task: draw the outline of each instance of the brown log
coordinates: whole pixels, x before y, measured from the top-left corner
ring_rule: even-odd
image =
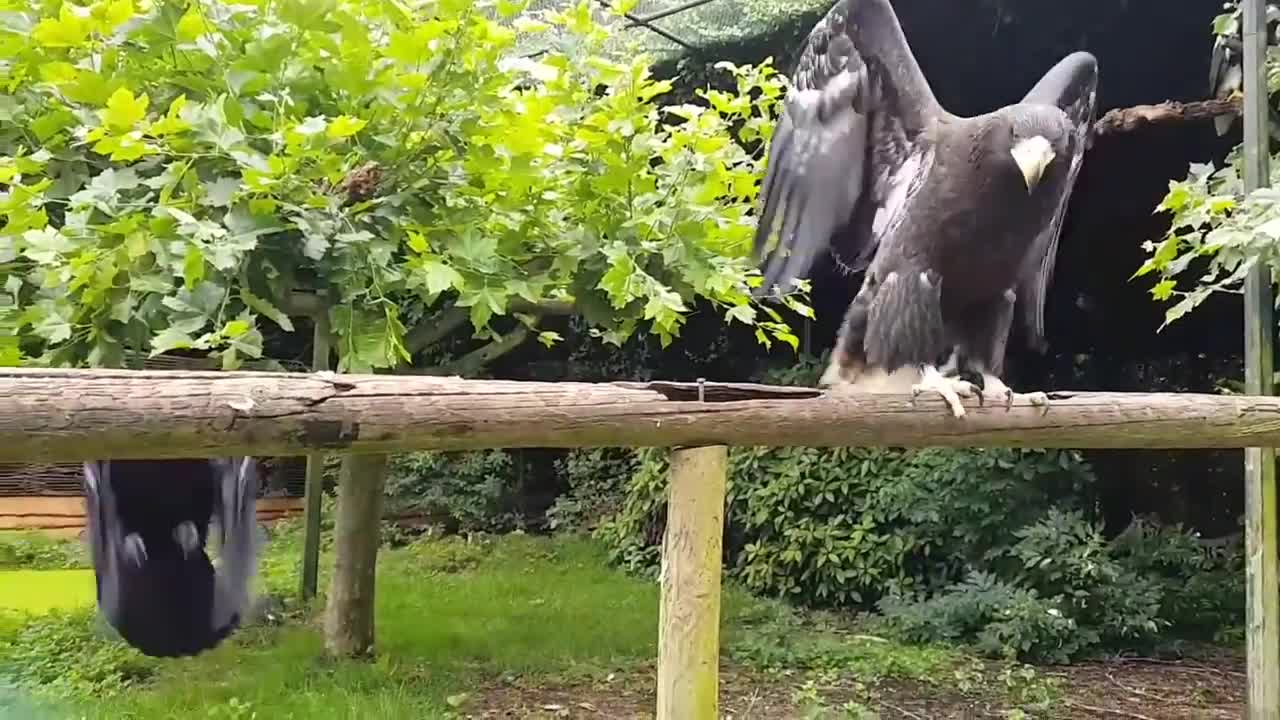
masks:
[[[1241,111],[1241,102],[1239,98],[1223,100],[1209,100],[1190,102],[1167,101],[1151,105],[1140,105],[1110,110],[1094,123],[1094,135],[1116,134],[1141,129],[1149,125],[1177,123],[1189,121],[1209,120],[1222,115],[1239,115]]]
[[[78,461],[99,458],[299,455],[319,448],[360,453],[517,447],[585,447],[702,445],[843,446],[944,446],[1110,448],[1236,448],[1280,445],[1280,398],[1210,394],[1054,393],[1046,414],[1019,399],[1010,410],[966,400],[967,415],[953,418],[940,398],[928,393],[913,401],[906,395],[841,395],[807,388],[706,383],[702,402],[695,383],[558,383],[478,380],[424,376],[0,368],[0,462]]]

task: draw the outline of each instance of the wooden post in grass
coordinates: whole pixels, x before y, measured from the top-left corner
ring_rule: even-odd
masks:
[[[1249,447],[1245,449],[1246,517],[1247,647],[1248,717],[1252,720],[1280,720],[1280,603],[1277,567],[1276,457],[1273,447]],[[1243,43],[1244,136],[1243,141],[1244,189],[1249,192],[1269,185],[1269,170],[1268,89],[1264,62],[1267,50],[1265,6],[1263,0],[1245,0],[1242,7]],[[1274,326],[1271,269],[1262,262],[1254,266],[1245,279],[1245,338],[1246,392],[1256,396],[1273,395],[1273,346]]]
[[[659,654],[657,678],[657,720],[713,720],[718,717],[718,666],[723,520],[728,466],[726,445],[674,449],[671,454],[668,509],[661,561],[661,593],[659,627]]]
[[[323,466],[325,455],[321,453],[309,453],[306,460],[304,525],[305,529],[300,588],[300,597],[305,601],[314,597],[317,592],[321,526],[321,502],[323,494]],[[328,370],[331,351],[331,331],[328,310],[321,310],[314,315],[312,371],[317,372]]]

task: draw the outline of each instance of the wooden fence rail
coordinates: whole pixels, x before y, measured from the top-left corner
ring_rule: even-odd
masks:
[[[483,381],[424,376],[17,369],[0,369],[0,462],[72,461],[132,457],[204,457],[229,454],[284,455],[333,451],[350,453],[528,447],[672,446],[670,509],[663,546],[657,704],[657,720],[710,720],[717,717],[720,550],[728,445],[815,446],[1141,448],[1235,448],[1280,446],[1280,397],[1173,394],[1055,393],[1047,411],[1023,403],[1010,409],[966,403],[968,414],[956,419],[939,398],[824,393],[810,388],[711,383],[562,383]],[[374,592],[372,566],[329,594],[328,623],[373,621],[345,612],[356,606],[344,599]],[[1251,616],[1250,635],[1274,632],[1275,613]],[[344,502],[361,500],[357,486],[343,484]],[[1275,708],[1263,707],[1250,710],[1264,718]]]
[[[531,447],[673,446],[724,445],[816,446],[1138,448],[1237,448],[1280,445],[1280,398],[1201,394],[1055,393],[1046,413],[1028,404],[978,407],[976,400],[966,400],[967,415],[955,419],[936,396],[844,395],[809,388],[717,383],[566,383],[466,380],[450,377],[166,371],[11,369],[0,369],[0,462],[71,461],[113,457],[195,457],[225,454],[288,455],[310,451],[375,452]]]

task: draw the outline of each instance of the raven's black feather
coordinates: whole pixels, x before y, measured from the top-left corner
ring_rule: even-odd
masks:
[[[88,534],[95,572],[98,605],[108,621],[130,645],[151,656],[171,657],[195,655],[216,646],[238,628],[247,606],[249,585],[256,568],[256,542],[255,501],[258,483],[257,466],[250,457],[231,460],[114,460],[84,463],[84,484],[87,502]],[[217,520],[221,542],[221,563],[217,572],[204,549],[213,517]]]

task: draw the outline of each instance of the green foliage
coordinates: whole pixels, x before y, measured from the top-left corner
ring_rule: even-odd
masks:
[[[56,611],[23,621],[0,634],[0,676],[20,686],[39,689],[45,693],[60,696],[111,696],[146,679],[155,671],[156,663],[121,642],[103,642],[112,634],[93,607],[71,611]]]
[[[864,448],[732,448],[727,511],[732,541],[742,549],[733,559],[734,573],[753,591],[792,598],[815,605],[871,605],[881,594],[935,586],[960,577],[968,563],[985,563],[1008,531],[1034,520],[1053,497],[1074,492],[1088,476],[1088,469],[1074,453],[1031,450],[944,450],[901,451]],[[665,453],[646,452],[621,511],[598,530],[611,549],[615,561],[632,570],[655,567],[665,507],[667,482]]]
[[[987,653],[1037,661],[1067,662],[1099,648],[1150,648],[1170,629],[1180,636],[1206,638],[1243,621],[1243,569],[1234,550],[1206,548],[1178,528],[1153,529],[1140,522],[1110,543],[1081,514],[1051,508],[1042,519],[1015,532],[1013,543],[999,552],[1017,563],[1002,566],[999,573],[971,571],[966,578],[929,597],[898,595],[883,598],[879,605],[887,624],[905,638],[917,641],[965,641]]]
[[[95,0],[80,8],[62,0],[0,0],[0,43],[5,61],[0,102],[0,179],[9,189],[0,199],[1,362],[121,364],[124,350],[212,352],[227,369],[262,354],[264,321],[291,333],[286,296],[297,287],[328,292],[342,369],[389,367],[410,359],[405,329],[451,306],[465,309],[478,339],[499,337],[494,317],[511,316],[536,330],[538,308],[550,301],[570,302],[605,341],[617,343],[644,327],[667,343],[678,334],[696,298],[708,299],[731,320],[755,326],[760,342],[797,341],[776,310],[750,300],[752,215],[764,147],[749,155],[740,143],[765,139],[785,83],[768,62],[755,67],[721,66],[735,78],[735,92],[704,91],[698,103],[659,107],[671,83],[651,77],[645,56],[609,57],[596,5],[583,0],[561,12],[526,12],[520,0],[450,0],[412,5],[330,0],[321,6],[261,0],[232,5],[187,0]],[[536,59],[513,54],[517,41],[544,32],[559,39]],[[792,298],[791,309],[811,316],[808,307]],[[537,339],[552,344],[559,336],[542,331]]]
[[[551,530],[562,531],[593,530],[602,521],[620,508],[626,495],[628,481],[636,471],[638,462],[635,452],[628,448],[593,448],[569,451],[564,458],[556,461],[556,471],[568,486],[567,491],[559,496],[547,513],[548,524]]]
[[[1152,275],[1156,280],[1150,291],[1156,301],[1169,302],[1165,320],[1166,325],[1188,313],[1214,293],[1238,293],[1249,270],[1259,264],[1270,269],[1273,279],[1280,264],[1280,189],[1280,158],[1272,156],[1270,186],[1244,192],[1242,145],[1237,145],[1228,155],[1222,167],[1191,162],[1186,179],[1169,182],[1169,190],[1155,210],[1171,214],[1171,224],[1160,242],[1148,241],[1142,245],[1149,256],[1133,277]],[[1227,2],[1228,11],[1213,19],[1213,34],[1233,36],[1239,32],[1239,3]],[[1280,48],[1272,46],[1267,50],[1266,71],[1269,94],[1280,90]]]
[[[89,566],[89,559],[86,547],[81,541],[54,538],[39,532],[1,532],[0,537],[0,569],[56,570],[85,568]]]
[[[1130,527],[1112,541],[1112,549],[1118,561],[1131,571],[1140,574],[1160,587],[1161,606],[1158,613],[1182,633],[1197,639],[1220,641],[1230,638],[1240,629],[1245,598],[1245,561],[1242,542],[1238,538],[1226,543],[1206,544],[1180,526],[1161,526],[1136,517]]]
[[[432,520],[461,531],[505,531],[520,527],[521,517],[514,511],[516,490],[513,484],[512,461],[510,454],[503,450],[464,452],[419,452],[394,455],[390,464],[385,492],[393,510],[425,514]]]

